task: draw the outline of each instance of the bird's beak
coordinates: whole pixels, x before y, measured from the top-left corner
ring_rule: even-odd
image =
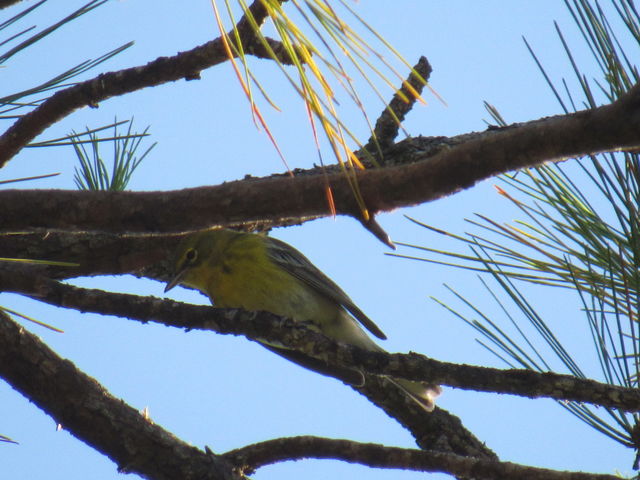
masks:
[[[179,271],[176,274],[172,279],[166,286],[164,290],[165,293],[172,289],[173,288],[181,282],[184,275],[186,271],[186,268],[184,268]]]

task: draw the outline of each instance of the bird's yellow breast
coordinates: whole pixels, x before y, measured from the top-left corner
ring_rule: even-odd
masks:
[[[247,236],[229,244],[217,254],[210,257],[198,267],[193,269],[183,282],[207,294],[215,306],[229,308],[241,308],[252,311],[266,311],[300,321],[319,323],[318,319],[327,320],[338,315],[340,307],[331,302],[311,288],[272,262],[268,255],[265,244],[256,236]]]

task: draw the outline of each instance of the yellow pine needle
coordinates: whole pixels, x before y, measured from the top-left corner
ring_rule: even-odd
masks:
[[[277,63],[283,73],[300,96],[307,101],[314,105],[314,111],[320,112],[319,116],[323,115],[319,102],[316,98],[309,100],[309,97],[305,95],[304,91],[296,84],[280,63]],[[274,59],[277,57],[269,45],[261,34],[257,35],[265,48]],[[297,52],[289,45],[288,47],[292,58],[295,64],[297,57]],[[298,61],[298,69],[302,74],[302,81],[307,83],[309,85],[308,81],[301,66]],[[351,132],[343,126],[338,117],[336,120],[349,134],[350,138],[357,142],[357,140]],[[287,37],[286,32],[282,30],[280,23],[274,24],[285,38]],[[248,16],[249,21],[257,28],[255,21],[252,16]]]
[[[320,146],[316,128],[315,123],[314,116],[311,109],[309,102],[305,100],[304,103],[307,114],[308,120],[310,124],[315,144],[318,151],[320,154]],[[322,159],[321,162],[322,165]]]
[[[337,215],[337,211],[336,211],[334,199],[331,187],[328,183],[326,173],[325,171],[325,176],[324,174],[326,184],[325,185],[325,194],[331,215],[335,219]]]
[[[45,174],[36,176],[17,178],[16,179],[4,180],[0,181],[0,185],[11,183],[41,179],[47,178],[59,175],[61,173],[53,173],[51,174]]]
[[[305,100],[305,107],[307,114],[308,120],[311,127],[314,140],[319,157],[320,161],[320,165],[324,167],[324,163],[322,159],[322,155],[320,145],[313,113],[310,106],[309,102]],[[303,87],[306,91],[306,87],[302,84],[302,89]]]
[[[375,135],[369,117],[364,108],[356,89],[353,84],[352,79],[350,78],[339,60],[328,45],[326,45],[336,63],[337,67],[329,63],[322,57],[322,60],[332,73],[345,91],[347,92],[351,99],[356,105],[362,114],[367,124],[370,134]],[[356,142],[358,148],[362,148],[361,144],[347,129],[347,132],[352,139]],[[312,24],[307,20],[312,28],[317,32]],[[343,83],[343,78],[346,83]]]
[[[494,185],[494,187],[500,195],[511,201],[515,205],[522,211],[526,212],[527,208],[526,205],[511,195],[499,186]],[[523,230],[517,228],[513,226],[509,227],[513,229],[543,245],[549,245],[549,243],[545,242],[531,234],[530,234]],[[555,259],[558,257],[549,257]],[[562,245],[564,248],[565,246],[563,243]]]
[[[211,0],[212,5],[216,21],[222,41],[225,52],[230,62],[238,80],[242,88],[250,103],[252,114],[253,116],[255,104],[252,97],[250,87],[243,78],[234,57],[227,33],[224,28],[220,14],[217,7],[216,0]],[[244,62],[244,56],[241,57]],[[255,122],[255,116],[254,118],[254,124]]]
[[[267,135],[287,169],[290,176],[294,176],[293,175],[285,158],[258,107],[253,100],[249,86],[243,79],[234,57],[228,40],[228,36],[224,30],[222,22],[215,0],[211,0],[216,20],[221,36],[225,51],[232,65],[237,78],[243,90],[249,101],[254,120],[257,118],[260,124],[264,129]],[[247,8],[245,12],[249,17],[250,13]]]
[[[314,116],[308,102],[305,101],[305,106],[310,125],[320,161],[320,164],[322,168],[325,185],[325,194],[331,215],[335,219],[337,215],[334,198],[333,195],[332,190],[329,184],[327,175],[322,158],[321,150],[315,124]]]
[[[249,69],[248,73],[250,76],[252,81],[259,90],[264,98],[274,110],[280,112],[282,111],[278,106],[270,97],[267,92],[260,83],[251,71]]]
[[[415,74],[419,75],[400,53],[388,42],[360,16],[356,13],[354,9],[343,0],[340,0],[343,6],[368,30],[399,60]],[[388,63],[384,57],[374,50],[358,35],[351,29],[348,29],[365,45],[367,45],[369,51],[370,51],[382,61],[389,70],[393,72],[397,78],[403,80],[403,77]],[[447,105],[446,101],[440,96],[436,90],[432,88],[426,80],[422,79],[423,83],[442,104]],[[426,103],[422,96],[418,94],[416,98],[420,103],[425,104]],[[383,80],[387,81],[386,77],[380,72],[375,71]]]
[[[518,235],[518,229],[511,226],[503,226],[485,217],[484,219],[506,234],[507,236],[512,238],[512,239],[525,245],[555,261],[561,260],[559,258],[542,249],[522,236]]]
[[[300,65],[298,68],[301,74],[302,75],[307,76],[303,69],[305,64],[311,71],[314,77],[318,80],[324,91],[326,97],[331,98],[335,97],[333,90],[326,79],[312,55],[311,55],[306,43],[300,43],[297,45],[298,51],[302,56]],[[291,27],[288,22],[285,28]]]
[[[331,7],[326,1],[313,1],[305,0],[305,2],[309,8],[313,8],[314,6],[319,9],[327,16],[333,17],[335,14],[335,12]]]
[[[341,164],[342,160],[339,151],[336,147],[336,136],[334,127],[328,120],[324,113],[322,105],[313,89],[301,77],[301,86],[307,93],[308,97],[308,101],[305,102],[309,111],[316,115],[320,121],[323,130],[331,146],[335,156]],[[315,124],[313,127],[315,132]]]
[[[64,333],[64,331],[45,323],[10,309],[4,307],[0,307],[0,310],[8,314],[19,317],[31,322],[58,333]]]
[[[326,67],[333,73],[354,102],[360,108],[372,132],[369,121],[351,79],[333,51],[309,19],[299,0],[290,1],[321,40],[334,59],[333,64],[325,58],[286,13],[280,1],[270,0],[260,0],[277,31],[285,51],[288,52],[299,75],[296,82],[286,71],[283,64],[276,62],[289,81],[304,100],[316,145],[319,150],[318,131],[312,116],[317,115],[322,129],[328,140],[334,155],[340,164],[360,169],[365,167],[347,145],[345,135],[360,144],[354,136],[338,117],[335,102],[335,93],[320,66]],[[386,102],[362,67],[361,63],[370,69],[406,102],[410,101],[405,92],[397,91],[388,78],[365,57],[374,54],[396,77],[401,78],[386,59],[378,53],[344,21],[327,0],[305,0],[304,5],[312,11],[318,21],[340,49],[374,90],[382,102]],[[289,168],[251,92],[251,83],[255,84],[270,104],[277,109],[249,69],[238,33],[235,29],[236,41],[234,46],[224,30],[220,13],[212,0],[217,23],[225,50],[243,90],[250,103],[254,121],[263,127],[284,163]],[[239,0],[247,20],[254,30],[257,39],[262,43],[269,55],[277,61],[277,57],[266,40],[244,0]],[[354,176],[347,176],[364,218],[369,216]],[[350,12],[405,64],[409,66],[388,43],[359,17],[350,6],[345,5]],[[405,90],[421,102],[425,103],[415,88],[405,83]],[[318,96],[312,86],[312,79],[318,82],[323,98]],[[236,55],[243,62],[244,72],[242,76],[236,60]],[[231,4],[226,0],[227,9],[232,19]],[[341,82],[343,77],[348,86]]]
[[[78,263],[59,261],[44,260],[28,259],[12,258],[8,258],[0,257],[0,261],[12,262],[21,263],[25,263],[41,265],[57,266],[68,267],[78,267],[79,265]]]
[[[397,95],[403,102],[407,104],[411,102],[409,98],[404,92],[402,89],[403,88],[399,88],[395,90],[395,95]],[[403,81],[403,87],[404,87],[408,89],[413,88],[405,81]],[[411,90],[410,93],[412,93]]]
[[[237,28],[236,29],[237,23],[234,17],[229,0],[225,0],[225,4],[227,8],[227,12],[231,21],[232,25],[234,25],[233,31],[235,38],[235,45],[234,51],[241,60],[243,65],[247,88],[249,92],[250,104],[254,103],[253,95],[251,90],[250,71],[244,50],[241,38]],[[247,17],[251,16],[251,12],[247,10],[243,11]],[[228,41],[229,46],[234,47],[234,45],[230,45]],[[253,118],[254,124],[255,122],[255,118]]]
[[[17,444],[19,443],[6,436],[0,434],[0,441],[6,442],[9,443]]]
[[[249,91],[248,87],[241,74],[237,65],[228,40],[228,36],[224,29],[220,15],[218,10],[217,5],[215,0],[211,0],[217,25],[220,33],[224,49],[226,54],[232,65],[237,78],[245,94],[249,99]]]
[[[255,108],[254,112],[264,129],[268,137],[276,150],[287,170],[289,175],[293,178],[293,174],[275,138],[271,132],[265,120],[262,115],[257,106],[252,106]]]
[[[520,206],[522,203],[509,194],[509,193],[499,186],[498,185],[494,185],[494,187],[498,193],[500,195],[506,198],[515,204]]]
[[[340,0],[340,2],[360,23],[362,25],[380,41],[387,49],[393,53],[396,58],[402,62],[407,68],[412,69],[412,67],[396,49],[387,41],[360,16],[345,0]]]
[[[341,126],[339,123],[337,127],[338,133],[338,143],[343,147],[348,162],[352,167],[356,167],[364,171],[364,165],[360,161],[353,153],[352,149],[350,149],[344,137],[343,131]],[[335,117],[337,114],[332,103],[330,105],[332,115]]]
[[[367,54],[365,50],[362,53],[354,52],[355,56],[345,47],[340,39],[336,36],[337,32],[328,29],[327,32],[338,45],[342,49],[343,53],[350,61],[383,104],[386,104],[386,100],[375,85],[370,79],[368,74],[364,70],[357,59],[358,59],[374,72],[376,76],[383,80],[386,85],[394,92],[397,90],[393,83],[377,68],[368,60],[363,55]],[[407,101],[405,93],[400,92],[401,96]],[[404,82],[406,80],[400,79]],[[425,104],[424,100],[421,101]]]
[[[322,87],[327,98],[335,98],[335,95],[332,89],[316,63],[310,55],[307,59],[307,64],[316,78],[320,83]]]
[[[365,166],[361,163],[360,159],[357,157],[353,151],[349,151],[348,153],[350,160],[355,166],[361,170],[365,170]]]
[[[370,215],[360,191],[356,175],[351,175],[345,170],[345,174],[360,210],[363,218],[366,222],[370,219]],[[335,153],[341,164],[343,164],[341,156],[338,149],[338,144],[343,147],[346,153],[349,165],[354,166],[351,160],[351,156],[355,158],[345,141],[340,126],[338,126],[338,132],[333,131],[333,135],[330,139],[330,143]],[[359,164],[364,168],[359,161],[357,163]]]
[[[515,232],[523,236],[539,243],[544,243],[537,237],[533,234],[521,228],[517,227],[513,225],[508,225],[508,229],[509,228]]]
[[[354,156],[352,151],[349,147],[344,137],[342,129],[340,125],[338,125],[337,132],[337,141],[339,145],[341,145],[344,151],[347,162],[353,169],[355,165],[356,166],[361,169],[364,169],[364,167],[359,160]],[[337,117],[337,112],[336,112],[333,104],[331,102],[330,106],[332,115]]]
[[[424,99],[418,91],[406,80],[404,80],[403,83],[403,88],[404,88],[410,92],[414,99],[423,105],[427,105],[426,101]],[[399,94],[400,95],[406,97],[402,91],[400,89]],[[406,103],[408,103],[408,99],[405,100],[403,99]]]
[[[320,122],[328,138],[327,138],[333,151],[334,155],[339,161],[340,165],[344,165],[340,151],[337,147],[336,142],[336,135],[332,125],[328,123],[324,118],[320,118]]]
[[[277,56],[260,30],[253,16],[248,9],[249,7],[241,0],[240,1],[241,6],[248,12],[247,17],[257,37],[272,59],[276,60],[276,65],[279,66],[282,72],[296,90],[298,94],[301,94],[297,87],[288,74],[281,63],[277,61]],[[268,97],[265,90],[257,80],[253,74],[249,71],[250,75],[269,103],[278,111],[281,109]],[[295,50],[287,50],[292,59],[298,56]]]
[[[448,106],[447,102],[444,99],[428,82],[425,82],[425,85],[429,90],[444,106]]]
[[[304,19],[311,30],[318,38],[318,39],[331,55],[336,64],[339,68],[335,70],[335,67],[331,62],[327,61],[321,53],[305,35],[303,38],[304,42],[313,54],[322,60],[326,67],[330,69],[336,76],[346,75],[340,64],[340,61],[334,53],[331,47],[316,26],[302,7],[298,4],[297,0],[292,0],[293,4],[297,6],[298,12]]]

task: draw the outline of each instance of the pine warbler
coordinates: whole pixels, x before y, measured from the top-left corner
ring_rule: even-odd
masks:
[[[387,338],[378,326],[363,313],[341,289],[298,251],[282,241],[262,235],[239,232],[226,229],[219,229],[200,232],[185,238],[177,249],[175,263],[175,275],[165,288],[165,292],[179,284],[194,288],[207,295],[215,306],[226,308],[240,308],[251,311],[265,311],[300,322],[339,342],[354,345],[370,351],[384,351],[365,332],[357,322],[381,340]],[[334,367],[296,351],[279,346],[260,342],[268,349],[302,366],[326,375],[332,376],[354,386],[364,385],[364,375],[360,370]],[[395,385],[427,411],[433,411],[434,400],[441,392],[440,387],[432,384],[388,378]]]

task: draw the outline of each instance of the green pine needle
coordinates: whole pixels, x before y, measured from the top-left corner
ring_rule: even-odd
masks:
[[[501,177],[500,195],[521,213],[522,218],[507,224],[479,214],[469,221],[471,232],[463,235],[446,232],[411,219],[415,223],[469,249],[461,252],[397,243],[419,251],[421,255],[395,254],[401,257],[460,267],[471,271],[488,273],[498,289],[494,291],[485,279],[480,280],[504,317],[490,316],[474,306],[472,301],[452,288],[447,287],[468,314],[439,300],[439,304],[472,327],[484,338],[479,342],[507,364],[540,371],[557,370],[582,378],[586,375],[575,358],[554,332],[553,319],[543,319],[527,296],[527,284],[543,285],[541,288],[562,287],[577,295],[582,307],[574,316],[589,332],[601,377],[608,383],[636,389],[640,375],[640,323],[637,318],[640,304],[640,156],[634,152],[593,156],[582,162],[547,165]],[[628,0],[612,0],[619,17],[609,20],[593,0],[578,0],[566,3],[590,50],[602,78],[589,81],[582,72],[560,28],[556,25],[560,42],[584,99],[579,108],[597,107],[599,99],[608,102],[615,100],[638,81],[638,70],[629,59],[640,58],[640,18]],[[605,408],[597,408],[572,402],[559,402],[563,407],[601,433],[628,447],[636,448],[634,429],[639,416]],[[570,93],[569,81],[562,79],[563,89],[556,86],[525,39],[526,46],[563,110],[576,109],[576,100]],[[489,115],[500,126],[506,125],[497,108],[485,102]]]
[[[123,122],[114,122],[113,126],[114,132],[112,137],[104,138],[99,138],[96,132],[103,128],[92,130],[88,128],[86,132],[79,134],[73,132],[69,137],[79,161],[79,165],[75,170],[74,180],[78,188],[82,190],[98,190],[121,191],[127,187],[133,173],[157,143],[154,143],[139,156],[135,156],[143,138],[148,136],[148,127],[141,133],[132,133],[133,119],[132,119],[125,134],[119,135],[118,128]],[[113,149],[111,168],[108,167],[100,152],[100,143],[106,141],[111,142]],[[84,136],[88,137],[88,139],[81,138]],[[88,152],[87,145],[90,147]]]

